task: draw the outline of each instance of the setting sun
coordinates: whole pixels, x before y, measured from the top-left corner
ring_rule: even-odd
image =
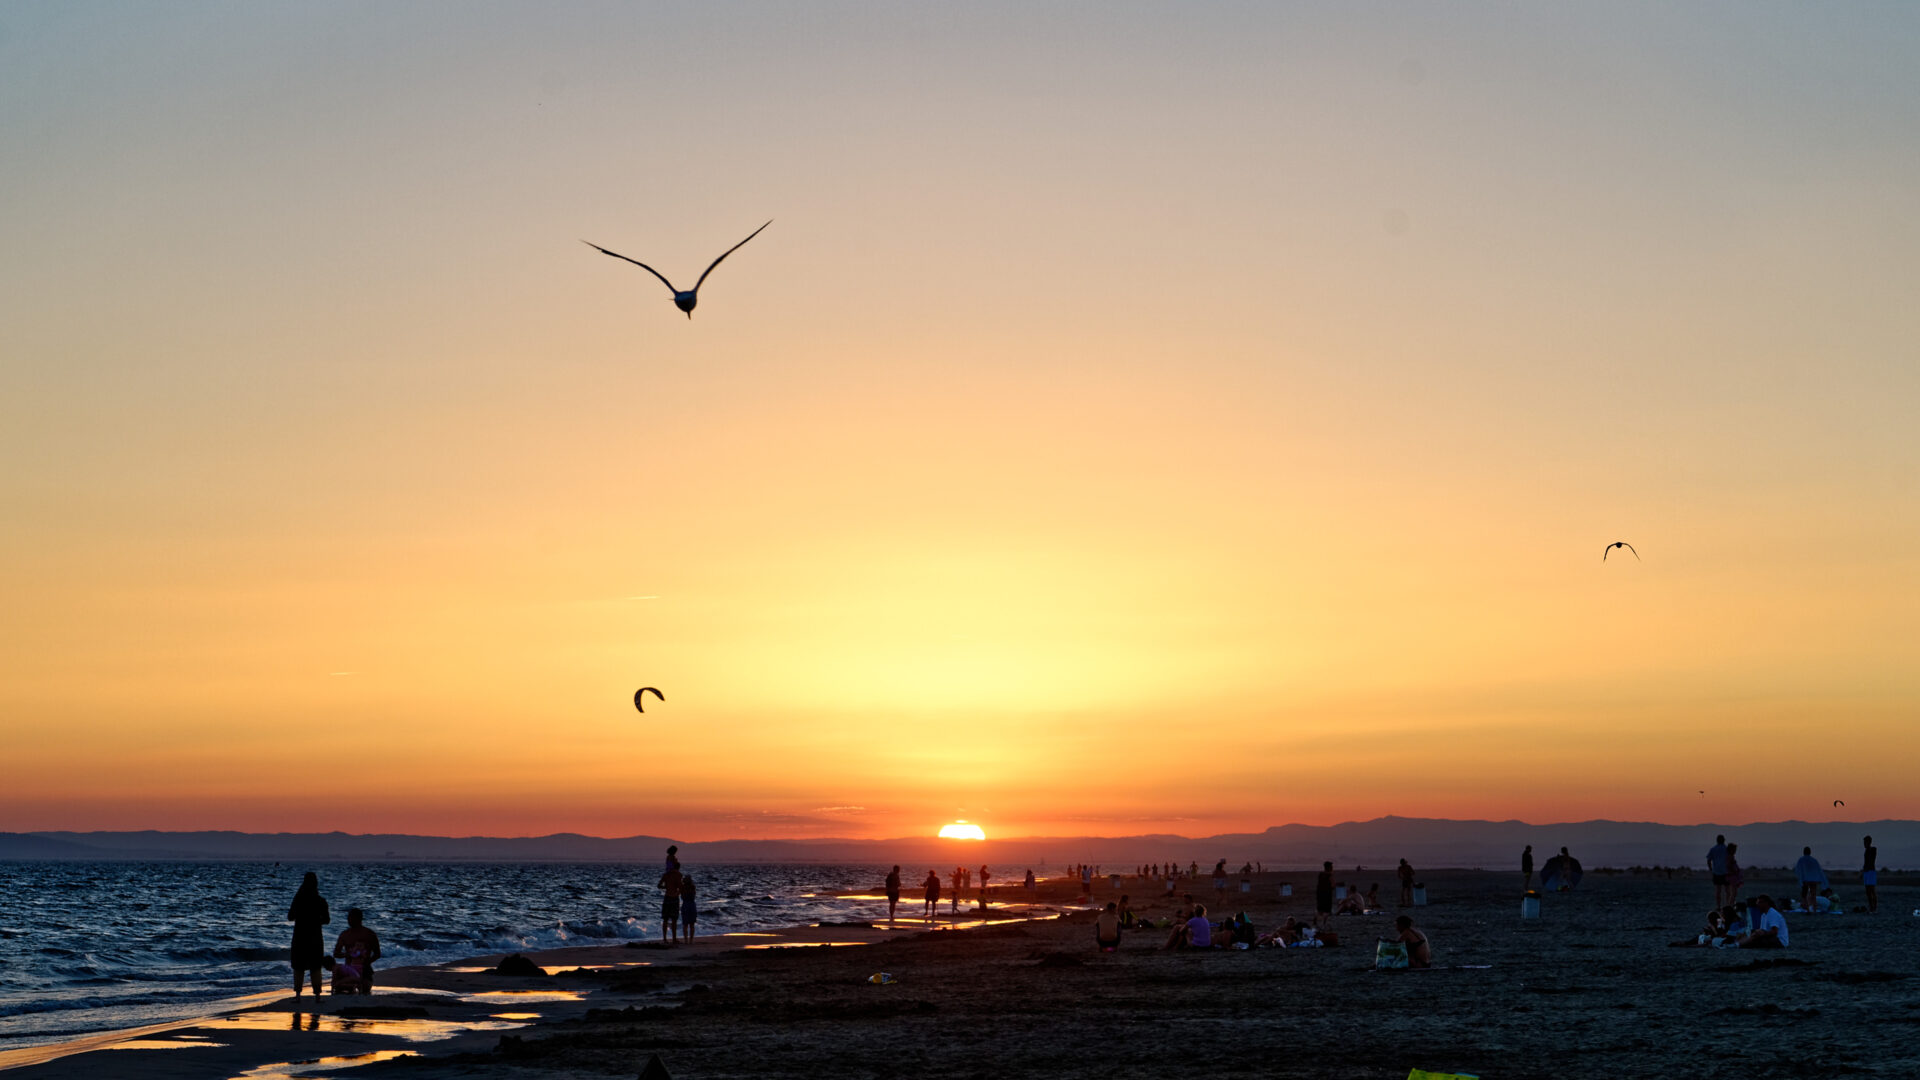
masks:
[[[973,840],[985,840],[984,832],[980,826],[962,821],[958,821],[941,827],[938,834],[942,838]]]

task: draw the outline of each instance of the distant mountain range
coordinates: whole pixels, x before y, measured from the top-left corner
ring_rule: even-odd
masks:
[[[1587,866],[1701,866],[1716,833],[1738,843],[1744,867],[1789,867],[1809,845],[1830,871],[1858,869],[1864,834],[1875,836],[1882,868],[1920,868],[1920,821],[1671,825],[1603,820],[1549,824],[1386,817],[1328,826],[1283,825],[1260,832],[1192,838],[1164,834],[1118,837],[1034,837],[981,841],[942,840],[934,838],[680,841],[654,836],[603,838],[566,833],[537,837],[440,837],[397,834],[190,832],[62,832],[0,833],[0,860],[226,860],[317,861],[660,861],[668,844],[679,842],[681,859],[689,863],[805,862],[949,866],[958,863],[1040,867],[1085,862],[1114,870],[1144,862],[1259,863],[1274,869],[1306,869],[1330,859],[1339,867],[1391,866],[1404,857],[1420,868],[1515,869],[1523,846],[1532,844],[1539,862],[1565,845]]]

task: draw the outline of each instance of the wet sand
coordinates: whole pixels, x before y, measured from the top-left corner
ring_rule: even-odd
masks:
[[[767,938],[715,937],[690,947],[569,949],[534,955],[539,962],[600,967],[523,980],[458,969],[497,961],[383,973],[384,982],[432,992],[327,1000],[330,1015],[354,1004],[423,1008],[427,1022],[470,1027],[454,1040],[409,1045],[371,1025],[296,1031],[286,1000],[246,1015],[254,1019],[180,1027],[161,1039],[228,1045],[93,1051],[17,1070],[16,1078],[296,1076],[309,1069],[247,1072],[258,1064],[383,1051],[424,1053],[322,1074],[448,1080],[455,1077],[632,1077],[657,1052],[674,1077],[844,1077],[1036,1075],[1063,1077],[1169,1074],[1281,1077],[1405,1077],[1410,1067],[1524,1078],[1610,1074],[1702,1077],[1903,1076],[1920,1067],[1920,882],[1884,874],[1879,915],[1789,915],[1794,947],[1782,953],[1668,947],[1695,934],[1712,894],[1706,879],[1589,875],[1577,893],[1545,896],[1542,919],[1521,920],[1517,874],[1423,873],[1431,904],[1408,911],[1434,939],[1435,972],[1373,972],[1373,943],[1391,916],[1337,917],[1343,945],[1329,949],[1162,952],[1163,931],[1133,933],[1117,955],[1092,951],[1091,913],[952,931],[818,927]],[[1262,928],[1311,910],[1311,875],[1262,875],[1250,895],[1231,889],[1219,905],[1208,878],[1181,888],[1217,910],[1246,910]],[[1159,918],[1170,909],[1157,887],[1128,881],[1137,912]],[[1340,876],[1397,897],[1390,870]],[[1787,877],[1758,874],[1743,895],[1790,892]],[[1858,885],[1838,885],[1849,906],[1862,900]],[[1293,882],[1295,897],[1278,898],[1279,882]],[[886,986],[867,981],[880,971],[896,977]],[[1049,902],[1078,893],[1048,888]]]

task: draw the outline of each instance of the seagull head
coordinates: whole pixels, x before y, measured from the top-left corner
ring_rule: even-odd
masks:
[[[697,294],[693,291],[682,291],[674,293],[674,303],[678,309],[686,313],[689,318],[697,302]]]

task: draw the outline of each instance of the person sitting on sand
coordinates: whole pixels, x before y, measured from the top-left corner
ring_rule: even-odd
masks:
[[[334,959],[334,994],[342,993],[343,983],[361,994],[371,994],[373,989],[373,963],[381,957],[379,941],[376,933],[363,925],[363,912],[358,908],[350,908],[347,914],[348,928],[339,933],[332,951]]]
[[[1117,904],[1111,901],[1106,904],[1105,909],[1097,918],[1095,922],[1096,947],[1102,952],[1116,952],[1120,944],[1121,932],[1120,918]]]
[[[1340,915],[1362,915],[1365,910],[1365,904],[1361,894],[1354,890],[1349,890],[1348,894],[1338,902],[1335,914]]]
[[[1187,904],[1177,908],[1169,918],[1167,923],[1173,928],[1164,947],[1170,949],[1184,947],[1188,942],[1189,923],[1194,915],[1195,905]]]
[[[1185,936],[1184,945],[1189,948],[1211,948],[1213,944],[1212,937],[1213,932],[1212,925],[1207,918],[1204,905],[1196,904],[1193,909],[1194,915],[1184,924]]]
[[[1379,883],[1371,883],[1364,899],[1364,911],[1379,911],[1381,907],[1378,897]]]
[[[680,914],[683,938],[688,942],[692,942],[696,936],[697,912],[697,900],[695,883],[691,875],[682,875],[680,889]]]
[[[1751,929],[1737,938],[1738,947],[1746,949],[1783,949],[1788,946],[1789,932],[1786,920],[1774,907],[1770,896],[1762,894],[1754,899],[1749,916]]]
[[[1297,919],[1289,915],[1281,926],[1272,931],[1257,937],[1255,943],[1259,946],[1267,946],[1290,947],[1297,944],[1301,939],[1302,928]]]
[[[1118,903],[1118,912],[1120,920],[1120,926],[1124,929],[1131,929],[1135,924],[1135,915],[1131,908],[1129,896],[1123,894]]]
[[[1406,946],[1409,968],[1422,969],[1431,967],[1431,948],[1430,941],[1424,933],[1414,928],[1411,917],[1402,915],[1397,918],[1395,923],[1398,933],[1396,940]]]

